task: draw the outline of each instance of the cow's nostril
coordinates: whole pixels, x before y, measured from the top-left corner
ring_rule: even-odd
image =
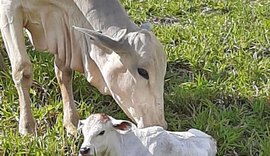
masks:
[[[82,147],[84,148],[80,148],[80,154],[88,154],[90,152],[90,148],[88,147]]]

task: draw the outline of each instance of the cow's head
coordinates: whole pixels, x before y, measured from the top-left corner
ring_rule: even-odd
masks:
[[[130,131],[134,125],[131,122],[123,120],[117,120],[105,114],[92,114],[86,119],[79,122],[78,128],[82,131],[84,139],[83,143],[80,148],[79,155],[85,156],[92,155],[102,155],[102,153],[107,153],[111,151],[117,150],[109,146],[111,145],[115,145],[119,143],[120,145],[120,141],[118,140],[121,136],[117,134],[124,134]]]
[[[139,128],[155,125],[159,125],[166,128],[167,126],[164,116],[164,105],[163,96],[164,78],[166,70],[166,56],[160,43],[152,32],[145,29],[139,29],[138,31],[128,32],[126,29],[118,30],[112,38],[96,31],[75,27],[79,31],[83,32],[91,41],[91,52],[96,56],[90,55],[96,58],[95,59],[103,78],[110,93],[119,105],[130,118],[137,123]]]

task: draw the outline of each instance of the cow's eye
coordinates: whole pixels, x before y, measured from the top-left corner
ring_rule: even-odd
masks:
[[[142,68],[138,68],[137,70],[139,74],[139,75],[148,80],[149,80],[149,76],[147,71],[146,70]]]
[[[102,131],[97,135],[101,136],[104,135],[105,131],[104,130]]]

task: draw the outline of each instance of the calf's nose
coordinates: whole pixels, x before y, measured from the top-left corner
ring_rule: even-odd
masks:
[[[90,152],[90,148],[88,147],[83,147],[81,148],[80,148],[79,152],[81,153],[79,154],[86,155],[84,154],[89,154]]]

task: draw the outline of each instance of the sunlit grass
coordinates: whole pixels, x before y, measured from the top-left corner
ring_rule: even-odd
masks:
[[[256,155],[267,156],[270,152],[270,107],[269,103],[270,53],[269,39],[270,35],[270,2],[266,0],[256,1],[239,0],[219,1],[214,0],[204,1],[195,0],[191,1],[183,0],[159,0],[133,1],[121,0],[132,19],[138,24],[148,21],[153,24],[153,30],[164,46],[167,56],[168,63],[167,74],[165,78],[165,114],[170,130],[184,131],[190,128],[198,128],[213,136],[218,141],[218,155]],[[34,84],[31,90],[33,112],[38,124],[38,133],[36,137],[28,136],[23,137],[18,134],[18,96],[11,78],[9,65],[7,72],[0,74],[0,94],[1,98],[0,115],[1,119],[0,130],[1,150],[7,155],[76,155],[82,139],[77,137],[67,136],[62,124],[63,115],[61,97],[53,69],[53,57],[46,53],[32,51],[29,47],[29,51],[34,67]],[[95,88],[90,86],[82,75],[75,73],[74,78],[74,95],[79,113],[82,118],[86,117],[93,112],[105,112],[117,118],[127,118],[111,97],[101,95]]]

